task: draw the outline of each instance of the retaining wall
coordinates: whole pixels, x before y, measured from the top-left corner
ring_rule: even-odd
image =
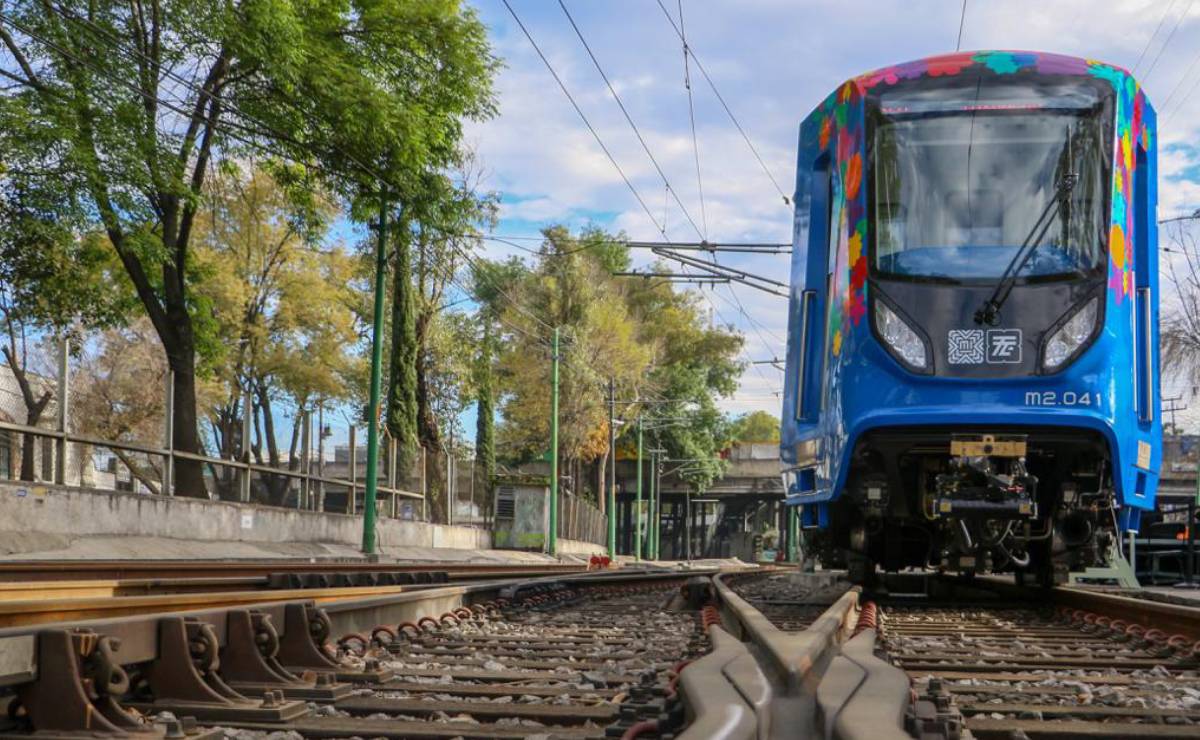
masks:
[[[196,499],[63,487],[40,483],[0,482],[0,555],[43,556],[47,551],[68,550],[79,540],[108,539],[114,557],[122,557],[122,544],[161,539],[174,542],[237,543],[226,556],[277,554],[284,555],[354,555],[361,540],[361,517]],[[380,518],[376,535],[381,553],[404,548],[431,548],[476,551],[490,549],[490,533],[483,529]],[[165,557],[161,547],[148,547],[147,556]]]

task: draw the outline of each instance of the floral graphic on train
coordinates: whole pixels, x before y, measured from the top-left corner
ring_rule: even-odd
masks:
[[[848,81],[825,100],[822,106],[824,116],[819,129],[819,141],[823,149],[834,148],[830,216],[833,226],[831,233],[835,238],[833,282],[830,298],[828,337],[830,351],[836,356],[841,354],[842,347],[851,327],[859,324],[866,313],[865,288],[867,269],[865,249],[866,230],[864,142],[862,96],[857,86]]]

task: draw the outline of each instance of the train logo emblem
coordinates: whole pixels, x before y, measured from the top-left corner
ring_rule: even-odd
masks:
[[[985,331],[981,329],[956,329],[948,331],[948,363],[954,365],[1007,364],[1019,364],[1022,360],[1022,333],[1020,329],[994,329]]]
[[[1020,329],[995,329],[987,331],[987,363],[992,364],[1019,364],[1022,359],[1022,334]]]
[[[974,365],[983,363],[985,356],[985,332],[981,330],[949,330],[948,335],[948,363],[955,365]]]

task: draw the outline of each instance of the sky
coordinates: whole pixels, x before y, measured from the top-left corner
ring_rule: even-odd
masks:
[[[1048,51],[1101,60],[1133,70],[1159,112],[1160,219],[1200,208],[1200,150],[1196,145],[1200,114],[1200,2],[1189,0],[966,0],[965,15],[960,0],[696,0],[654,0],[563,0],[683,206],[677,205],[605,85],[557,0],[508,0],[653,215],[653,223],[567,99],[501,0],[469,0],[489,29],[491,44],[505,64],[496,81],[499,115],[468,127],[467,136],[487,174],[486,185],[502,194],[499,234],[533,235],[548,224],[595,225],[626,232],[632,239],[661,240],[660,225],[674,242],[699,240],[688,214],[710,241],[790,242],[792,213],[703,78],[691,67],[699,180],[689,115],[682,46],[663,9],[678,23],[681,8],[687,41],[785,194],[794,189],[796,139],[800,121],[841,81],[882,66],[954,50],[962,18],[962,50],[1005,49]],[[703,287],[704,304],[718,324],[731,324],[746,335],[744,361],[783,358],[787,301],[745,286]],[[778,415],[783,373],[770,365],[749,365],[736,395],[721,405],[732,414],[759,409]],[[721,256],[721,262],[786,281],[787,256]],[[487,244],[487,256],[498,257],[521,252],[495,242]],[[645,266],[650,256],[635,253],[635,266]]]

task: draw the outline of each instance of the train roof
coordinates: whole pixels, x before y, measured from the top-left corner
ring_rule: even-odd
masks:
[[[815,107],[809,118],[819,119],[838,102],[846,102],[901,82],[925,77],[942,78],[990,73],[998,77],[1013,76],[1073,76],[1103,80],[1111,85],[1126,110],[1152,111],[1153,107],[1138,82],[1129,71],[1119,66],[1097,60],[1047,52],[1010,50],[978,50],[937,55],[884,67],[852,78],[842,83],[820,104]]]

